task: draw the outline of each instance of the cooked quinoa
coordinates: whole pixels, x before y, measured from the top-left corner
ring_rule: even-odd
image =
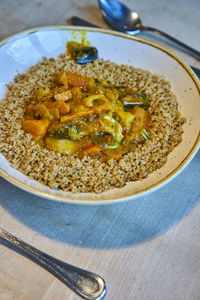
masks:
[[[64,191],[69,191],[73,193],[82,192],[100,193],[116,187],[121,187],[130,181],[140,180],[146,177],[154,171],[162,167],[167,161],[168,154],[181,142],[183,130],[182,126],[185,121],[181,116],[177,108],[177,101],[175,96],[170,90],[169,83],[162,77],[140,69],[135,69],[133,66],[121,65],[100,59],[96,60],[92,63],[81,65],[72,60],[67,60],[65,55],[61,55],[57,60],[44,58],[41,62],[31,67],[27,73],[17,75],[12,84],[8,85],[8,91],[5,98],[0,102],[0,150],[12,167],[41,183],[48,186],[53,189],[60,189]],[[45,148],[41,148],[34,140],[32,135],[23,131],[21,125],[21,120],[25,113],[25,108],[34,94],[35,90],[41,87],[44,88],[47,84],[54,76],[58,71],[68,71],[84,75],[88,77],[103,78],[117,85],[124,85],[129,86],[139,92],[150,95],[150,106],[149,110],[151,117],[151,126],[148,131],[149,135],[149,139],[143,144],[138,144],[134,152],[126,154],[118,161],[110,160],[106,163],[94,158],[84,157],[81,161],[76,155],[64,155]]]

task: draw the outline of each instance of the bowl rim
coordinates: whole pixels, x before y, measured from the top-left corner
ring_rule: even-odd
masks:
[[[200,147],[200,128],[199,132],[195,142],[191,150],[178,166],[172,171],[159,181],[146,188],[122,198],[114,197],[109,197],[102,199],[101,198],[95,199],[90,199],[86,198],[78,199],[75,198],[71,199],[66,195],[61,195],[51,194],[47,192],[39,190],[24,183],[9,174],[4,170],[0,166],[0,176],[12,184],[18,187],[23,190],[35,195],[48,199],[60,202],[68,203],[73,204],[84,204],[91,205],[112,204],[133,199],[140,197],[145,196],[149,193],[153,192],[167,184],[169,180],[173,179],[188,165],[195,155]],[[195,84],[200,96],[200,82],[196,75],[186,62],[175,53],[167,48],[154,42],[133,36],[128,35],[124,33],[112,30],[100,28],[94,28],[83,26],[63,26],[55,25],[53,26],[45,26],[35,27],[21,31],[10,36],[0,41],[0,47],[1,47],[13,40],[23,35],[34,33],[39,31],[58,30],[63,30],[70,31],[74,30],[81,31],[94,32],[98,32],[112,35],[136,41],[140,43],[149,45],[164,52],[170,56],[174,59],[185,69],[192,79]],[[73,195],[77,195],[80,193],[76,193]]]

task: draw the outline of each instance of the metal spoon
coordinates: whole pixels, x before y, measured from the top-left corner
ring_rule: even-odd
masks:
[[[93,273],[79,268],[66,263],[55,258],[33,247],[16,237],[11,234],[0,228],[0,237],[7,241],[12,245],[17,248],[27,257],[37,263],[55,276],[71,289],[83,299],[94,300],[102,300],[106,293],[106,289],[105,282],[103,278]]]
[[[200,52],[194,49],[173,37],[157,29],[151,27],[143,26],[142,22],[137,13],[131,10],[126,6],[120,2],[116,0],[98,0],[98,3],[101,10],[103,16],[108,23],[115,29],[126,33],[130,35],[135,35],[143,31],[150,31],[159,35],[171,41],[181,47],[187,53],[199,60],[200,60]]]

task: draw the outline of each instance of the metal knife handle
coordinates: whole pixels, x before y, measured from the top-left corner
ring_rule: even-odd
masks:
[[[192,56],[198,60],[200,60],[200,51],[197,50],[187,45],[181,41],[160,30],[150,27],[146,27],[144,26],[139,29],[142,31],[150,31],[167,39],[171,41],[175,44],[182,48],[186,53]]]
[[[200,69],[196,68],[197,67],[190,66],[190,67],[197,76],[200,80]]]
[[[80,18],[75,16],[74,15],[71,19],[73,25],[82,26],[94,27],[98,28],[99,27],[95,25]]]
[[[16,237],[11,234],[0,228],[0,237],[7,241],[14,246],[19,249],[24,254],[33,261],[37,263],[55,276],[82,298],[90,300],[99,300],[103,299],[106,293],[106,289],[105,282],[103,278],[93,273],[79,268],[66,263],[55,258],[39,250],[28,244]]]

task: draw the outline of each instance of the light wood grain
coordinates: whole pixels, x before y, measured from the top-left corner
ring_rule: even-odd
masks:
[[[0,179],[0,226],[4,228],[30,244],[58,258],[73,264],[100,274],[105,278],[108,288],[107,300],[200,300],[200,288],[199,282],[200,278],[200,189],[200,151],[193,160],[183,173],[162,189],[148,196],[124,203],[113,205],[86,207],[55,202],[34,196],[23,191]],[[0,40],[12,34],[25,29],[46,25],[65,25],[70,24],[70,16],[77,15],[105,28],[109,27],[103,21],[96,1],[40,0],[36,1],[18,0],[1,0],[0,5]],[[79,300],[77,296],[46,271],[24,257],[3,245],[0,245],[0,300]],[[163,0],[135,1],[127,0],[123,2],[140,14],[144,24],[156,27],[173,35],[196,49],[200,49],[200,41],[199,37],[200,27],[200,0],[194,0]],[[178,54],[190,64],[200,67],[200,63],[187,55],[174,49]],[[149,35],[144,35],[149,39],[156,39]]]

